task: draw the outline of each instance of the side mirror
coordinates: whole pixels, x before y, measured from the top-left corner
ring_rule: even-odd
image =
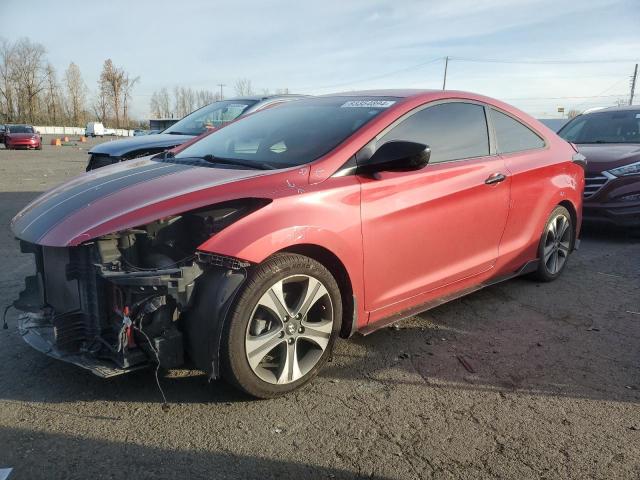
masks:
[[[358,173],[370,174],[385,171],[412,171],[422,169],[428,164],[431,152],[429,146],[415,142],[395,140],[385,143],[374,153],[366,163],[358,167]]]

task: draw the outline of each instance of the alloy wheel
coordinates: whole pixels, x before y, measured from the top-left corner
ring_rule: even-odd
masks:
[[[543,260],[547,269],[550,274],[555,275],[561,271],[569,255],[571,246],[571,232],[569,219],[564,215],[560,214],[553,219],[549,224],[546,233],[543,251]]]
[[[261,380],[273,384],[286,384],[294,382],[305,376],[318,362],[329,344],[334,324],[333,309],[330,296],[324,284],[320,280],[308,275],[298,274],[287,277],[272,284],[257,302],[247,326],[245,337],[245,351],[247,360],[251,369]]]

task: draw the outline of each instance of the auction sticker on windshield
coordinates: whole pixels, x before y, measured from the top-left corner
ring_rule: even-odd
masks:
[[[343,108],[356,107],[369,108],[387,108],[391,106],[396,103],[395,101],[381,100],[356,100],[354,101],[349,101],[340,106]]]

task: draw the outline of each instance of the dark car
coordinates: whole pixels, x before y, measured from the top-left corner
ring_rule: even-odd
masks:
[[[558,133],[564,139],[577,145],[579,150],[587,158],[586,182],[584,196],[584,218],[586,222],[596,222],[612,224],[620,226],[640,227],[640,107],[636,106],[612,107],[577,116],[563,127]]]
[[[288,101],[295,100],[305,97],[300,95],[275,95],[271,96],[255,96],[231,99],[214,102],[193,112],[160,133],[153,135],[143,135],[112,142],[105,142],[94,147],[88,152],[90,156],[86,171],[92,170],[123,161],[154,154],[177,147],[210,130],[219,128],[240,116],[249,114]]]
[[[3,140],[6,149],[15,149],[20,148],[41,150],[42,148],[41,137],[35,130],[33,126],[20,124],[5,125],[4,139]]]
[[[6,128],[4,125],[0,125],[0,143],[4,143],[4,137]]]

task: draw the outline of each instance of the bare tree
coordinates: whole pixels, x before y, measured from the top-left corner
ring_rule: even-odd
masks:
[[[27,38],[22,38],[15,45],[15,55],[13,58],[13,78],[17,85],[18,101],[18,114],[31,122],[35,122],[38,103],[38,96],[46,87],[46,74],[44,66],[44,58],[46,51],[43,45],[31,41]]]
[[[86,105],[87,87],[83,80],[79,67],[72,61],[65,72],[65,83],[67,103],[67,113],[74,126],[79,126],[83,124],[85,119],[84,114]]]
[[[3,111],[5,121],[9,122],[13,121],[15,114],[15,109],[16,95],[15,86],[13,81],[14,77],[14,68],[15,46],[4,38],[0,38],[0,115]]]
[[[108,102],[115,117],[115,124],[116,128],[120,128],[120,110],[122,95],[122,90],[123,72],[114,65],[111,59],[106,59],[103,65],[103,69],[100,76],[99,83],[99,91],[101,96]]]
[[[122,119],[127,123],[128,107],[131,96],[132,89],[139,80],[139,77],[132,78],[124,69],[114,65],[111,59],[107,59],[104,63],[102,72],[99,81],[99,89],[101,94],[106,98],[115,117],[115,124],[116,128],[120,128]]]
[[[156,119],[163,118],[161,104],[160,106],[159,92],[156,91],[155,90],[151,96],[149,105],[151,116]]]
[[[169,94],[166,88],[164,87],[159,90],[160,91],[156,91],[151,95],[150,106],[151,114],[156,118],[169,118],[171,115],[170,101]]]
[[[180,118],[190,113],[195,110],[196,106],[196,99],[194,91],[190,88],[180,87],[174,87],[175,104],[175,108],[176,116]]]
[[[235,83],[235,91],[237,96],[248,96],[253,95],[252,84],[251,80],[246,78],[240,78]]]
[[[59,84],[57,80],[57,76],[56,71],[52,64],[48,63],[45,68],[46,82],[46,86],[44,98],[43,100],[46,108],[46,118],[42,118],[48,123],[57,124],[59,120],[62,120],[63,112],[63,101]]]
[[[123,108],[123,117],[125,125],[129,125],[128,113],[129,105],[130,105],[133,88],[139,81],[141,77],[132,77],[127,73],[125,71],[123,78],[123,88],[122,86],[123,94],[122,102]]]
[[[206,89],[202,89],[195,92],[195,108],[199,108],[214,102],[219,98],[219,94]]]
[[[171,110],[169,93],[166,87],[160,89],[158,96],[159,106],[160,106],[161,118],[167,118],[171,116]]]
[[[92,104],[92,108],[95,115],[100,122],[106,123],[110,112],[110,108],[109,101],[105,92],[100,86],[95,98]]]

